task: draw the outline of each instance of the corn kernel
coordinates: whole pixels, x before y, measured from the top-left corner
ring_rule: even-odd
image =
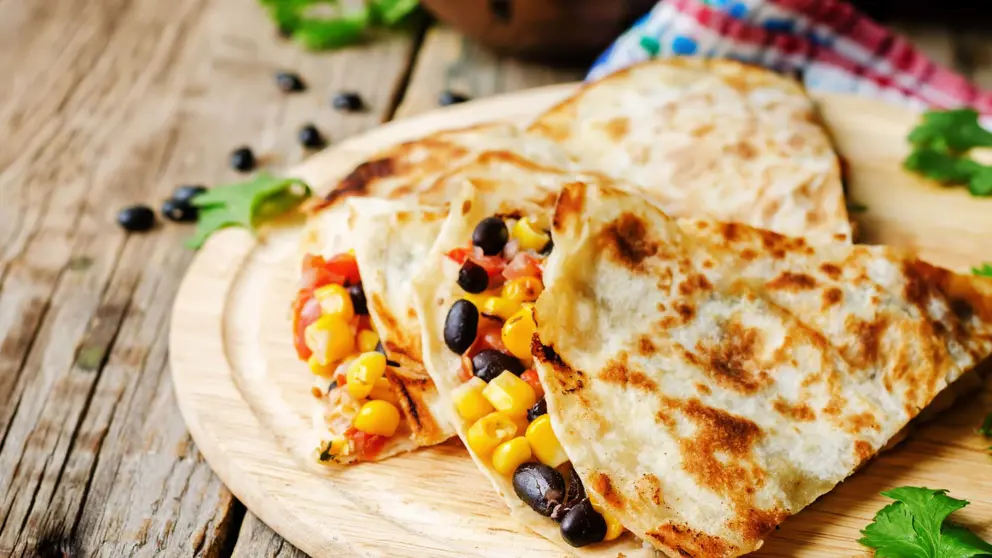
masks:
[[[324,365],[328,365],[345,358],[353,352],[355,343],[354,334],[350,325],[339,317],[330,315],[323,315],[305,329],[304,334],[305,343],[313,353],[317,363]]]
[[[517,240],[521,249],[538,251],[542,249],[550,239],[549,235],[543,231],[533,222],[532,218],[526,217],[518,220],[514,226],[511,234],[513,238]]]
[[[500,412],[493,412],[477,420],[469,429],[467,433],[467,442],[469,446],[477,455],[484,456],[489,454],[502,443],[515,437],[518,431],[516,424],[510,416]]]
[[[482,394],[496,409],[511,415],[519,415],[523,414],[536,403],[536,395],[532,387],[528,383],[509,371],[503,371],[500,375],[489,382],[487,386],[483,389]]]
[[[511,300],[502,297],[490,296],[484,301],[481,313],[488,315],[495,316],[503,320],[508,319],[522,307],[520,301]]]
[[[607,526],[607,531],[603,541],[612,541],[619,537],[624,531],[624,527],[617,518],[602,508],[598,502],[598,499],[591,493],[587,492],[587,495],[594,510],[602,516]]]
[[[335,437],[320,451],[318,459],[321,461],[332,461],[336,458],[347,454],[350,449],[350,445],[347,439],[343,437]]]
[[[486,301],[491,296],[484,293],[465,293],[462,298],[470,302],[480,311],[484,310],[484,305]]]
[[[396,407],[387,401],[377,400],[372,400],[367,402],[362,406],[354,420],[354,427],[361,432],[389,437],[395,433],[399,425],[400,415]]]
[[[512,354],[526,364],[531,362],[531,342],[536,330],[536,324],[534,319],[532,306],[525,305],[502,325],[501,336],[503,343]]]
[[[349,365],[347,373],[347,388],[351,396],[357,399],[368,397],[377,382],[383,375],[386,365],[386,357],[379,352],[367,352],[362,354]]]
[[[460,416],[467,421],[473,422],[494,411],[494,407],[485,398],[481,393],[486,386],[486,382],[481,379],[474,376],[463,384],[454,389],[452,393],[454,403],[457,411]]]
[[[354,308],[349,294],[346,288],[338,284],[330,284],[319,288],[314,291],[314,296],[320,304],[322,313],[326,315],[336,315],[346,322],[350,322],[354,317]]]
[[[398,401],[392,387],[392,385],[388,379],[384,377],[380,377],[376,382],[368,396],[369,399],[387,401],[395,405]]]
[[[525,435],[530,444],[535,457],[542,463],[551,467],[557,467],[569,460],[552,428],[549,415],[545,414],[536,418],[527,428]]]
[[[519,302],[534,302],[545,288],[540,278],[533,276],[523,276],[511,280],[504,284],[501,296],[506,299]]]
[[[335,363],[325,364],[320,363],[315,355],[311,355],[307,362],[311,372],[315,375],[325,378],[329,378],[333,377],[336,367]]]
[[[511,475],[523,463],[531,459],[532,453],[528,442],[525,437],[518,436],[497,446],[493,453],[492,460],[493,467],[498,472],[504,475]]]
[[[362,352],[374,352],[376,349],[380,339],[378,335],[374,330],[364,329],[357,334],[357,342],[358,350]]]

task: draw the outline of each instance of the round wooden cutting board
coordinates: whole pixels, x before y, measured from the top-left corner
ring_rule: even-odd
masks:
[[[243,230],[227,230],[213,236],[196,257],[179,291],[172,318],[170,341],[172,371],[180,407],[196,443],[220,478],[253,513],[298,547],[316,557],[365,556],[563,556],[565,551],[518,525],[457,441],[380,462],[329,470],[311,463],[310,372],[296,358],[290,341],[289,309],[298,276],[297,238],[300,222],[271,226],[259,242]],[[864,99],[818,96],[821,112],[848,167],[849,199],[868,208],[855,215],[864,241],[914,247],[932,261],[961,271],[992,258],[992,201],[973,198],[962,188],[942,188],[902,173],[900,163],[907,151],[905,136],[917,118],[903,109]],[[990,443],[974,433],[985,412],[992,411],[992,382],[986,382],[978,396],[969,398],[916,431],[907,442],[879,457],[845,483],[787,522],[766,543],[759,556],[857,556],[870,554],[856,543],[860,531],[887,502],[878,491],[905,485],[947,488],[953,496],[969,499],[973,504],[954,517],[992,539],[992,459],[985,450]],[[356,164],[383,147],[442,129],[502,118],[524,122],[574,90],[575,84],[520,92],[444,109],[384,126],[315,156],[295,172],[323,194]]]

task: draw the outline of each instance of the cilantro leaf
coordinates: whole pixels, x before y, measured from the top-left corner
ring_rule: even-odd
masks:
[[[975,164],[977,165],[968,182],[968,187],[969,191],[972,195],[981,197],[992,195],[992,167],[985,165]]]
[[[310,50],[319,50],[337,48],[358,42],[362,39],[369,24],[369,13],[367,9],[350,15],[336,18],[301,18],[294,27],[292,34],[293,40]]]
[[[241,226],[247,228],[254,233],[257,225],[264,221],[295,207],[310,195],[310,189],[303,181],[293,178],[280,178],[261,171],[253,178],[246,182],[217,186],[193,198],[191,203],[199,208],[199,213],[196,230],[193,237],[186,242],[187,247],[199,249],[210,235],[220,229],[232,226]]]
[[[417,8],[418,4],[418,0],[373,0],[371,4],[371,8],[377,20],[391,26],[398,23]]]
[[[980,267],[976,267],[972,268],[972,273],[975,275],[987,277],[992,277],[992,264],[986,263]],[[992,436],[992,425],[990,425],[990,430],[988,436]]]
[[[977,433],[983,436],[988,438],[992,438],[992,413],[989,413],[985,418],[982,423],[982,425],[978,428]],[[986,266],[988,268],[990,267],[987,263]]]
[[[964,184],[969,182],[973,174],[980,165],[970,159],[956,157],[944,152],[929,148],[920,147],[912,151],[903,164],[907,169],[942,183],[951,184]]]
[[[280,30],[305,48],[313,50],[333,49],[359,42],[364,38],[369,28],[376,24],[382,24],[391,26],[399,23],[418,6],[418,0],[365,0],[359,8],[345,10],[338,0],[259,0],[260,4],[265,7]]]
[[[947,491],[916,487],[901,487],[881,493],[897,501],[882,508],[876,515],[873,522],[863,529],[860,544],[876,549],[876,556],[883,558],[968,558],[978,556],[992,555],[992,545],[983,540],[965,527],[945,521],[950,514],[968,505],[967,501],[953,498],[947,495]]]
[[[925,113],[921,124],[914,129],[909,136],[909,140],[914,146],[956,153],[962,153],[976,147],[992,147],[992,132],[987,131],[979,124],[977,111],[969,108],[962,108],[953,110],[941,111],[930,111]]]

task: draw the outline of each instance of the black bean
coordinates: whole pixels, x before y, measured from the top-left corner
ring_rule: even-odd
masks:
[[[488,349],[478,353],[472,357],[473,373],[487,383],[500,375],[503,371],[509,371],[515,375],[520,376],[526,369],[519,359],[511,355],[503,353],[494,349]]]
[[[276,84],[280,90],[286,93],[299,92],[303,91],[307,88],[299,75],[293,72],[277,72],[275,76]]]
[[[606,520],[593,508],[589,499],[584,499],[568,511],[561,522],[560,531],[562,538],[569,544],[575,547],[580,547],[600,542],[605,538],[607,530]]]
[[[447,106],[462,103],[468,101],[469,97],[463,94],[449,90],[445,90],[439,95],[438,102],[440,106]]]
[[[356,112],[362,110],[364,107],[364,103],[358,92],[348,91],[336,93],[332,100],[332,107],[340,111],[347,112]]]
[[[461,354],[468,350],[474,342],[478,331],[479,313],[475,305],[466,300],[462,299],[455,302],[450,308],[445,320],[444,329],[444,339],[448,348],[457,354]]]
[[[564,477],[555,469],[543,464],[534,462],[528,462],[520,465],[514,472],[512,480],[514,491],[520,499],[538,513],[549,518],[555,508],[562,503],[566,493],[566,487]]]
[[[471,260],[466,260],[460,269],[457,282],[460,287],[465,291],[469,293],[480,293],[484,291],[488,288],[489,279],[488,274],[484,268]]]
[[[554,245],[552,240],[549,240],[541,250],[540,253],[542,255],[548,255],[552,252]]]
[[[318,129],[312,124],[305,124],[298,132],[298,139],[302,146],[309,149],[319,149],[326,146],[326,141]]]
[[[181,201],[174,199],[169,199],[164,202],[161,208],[161,214],[167,219],[176,222],[185,222],[196,221],[198,214],[198,208],[194,206],[188,201]]]
[[[125,208],[118,213],[117,218],[117,222],[121,227],[130,232],[141,232],[149,230],[154,226],[155,220],[155,215],[153,210],[147,206],[143,205],[136,205]]]
[[[502,251],[508,240],[509,236],[509,232],[504,221],[495,215],[484,219],[478,223],[473,231],[472,240],[474,245],[480,247],[485,255],[494,255],[498,254]]]
[[[387,365],[392,366],[398,366],[400,365],[396,362],[388,359],[388,356],[385,350],[381,341],[380,340],[375,348],[375,352],[380,353],[387,357]]]
[[[543,398],[539,401],[527,411],[527,418],[528,422],[532,422],[537,418],[542,415],[547,414],[547,404],[546,399]]]
[[[191,202],[193,198],[202,193],[206,192],[208,189],[201,185],[182,185],[175,189],[170,199],[182,203],[187,203]]]
[[[256,167],[256,160],[254,154],[250,148],[246,146],[242,146],[233,151],[230,156],[230,164],[233,169],[242,172],[250,172]]]
[[[347,288],[356,315],[368,315],[367,299],[361,284],[355,284],[357,285],[352,285]]]

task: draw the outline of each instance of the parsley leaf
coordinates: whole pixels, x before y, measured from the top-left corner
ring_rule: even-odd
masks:
[[[992,277],[992,264],[986,263],[980,267],[976,267],[972,268],[972,273],[975,275],[987,277]],[[992,436],[992,431],[990,431],[990,436]]]
[[[980,165],[970,159],[956,157],[946,152],[936,150],[931,148],[920,147],[914,150],[904,162],[904,166],[910,170],[939,182],[947,184],[967,184]]]
[[[873,522],[863,529],[860,543],[876,550],[876,556],[880,558],[967,558],[992,555],[992,545],[983,540],[965,527],[945,520],[950,514],[967,506],[969,502],[947,496],[947,491],[916,487],[901,487],[881,493],[897,501],[882,508],[876,515]]]
[[[187,247],[199,249],[210,235],[220,229],[232,226],[241,226],[249,229],[254,233],[258,224],[297,206],[310,195],[310,189],[303,181],[293,178],[280,178],[261,171],[253,178],[246,182],[217,186],[193,198],[191,203],[199,208],[199,213],[195,235],[186,242]]]
[[[418,0],[366,0],[359,8],[344,10],[338,0],[259,0],[260,4],[265,7],[281,31],[306,48],[312,50],[332,49],[356,43],[362,40],[370,28],[377,24],[392,26],[399,23],[418,6]]]
[[[992,147],[992,132],[987,131],[978,122],[979,113],[970,107],[952,110],[942,111],[931,111],[924,113],[922,121],[909,135],[909,140],[914,146],[955,153],[962,153],[976,147]]]

